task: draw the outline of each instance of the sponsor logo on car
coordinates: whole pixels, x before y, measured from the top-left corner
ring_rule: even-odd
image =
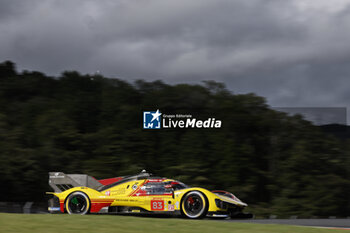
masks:
[[[168,204],[168,211],[174,211],[174,205],[172,204]]]

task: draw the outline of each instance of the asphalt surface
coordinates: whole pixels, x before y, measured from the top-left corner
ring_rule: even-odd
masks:
[[[349,228],[350,230],[350,219],[252,219],[248,220],[227,220],[225,221],[236,222],[254,223],[261,224],[285,224],[289,225],[310,226],[320,227],[335,228]]]

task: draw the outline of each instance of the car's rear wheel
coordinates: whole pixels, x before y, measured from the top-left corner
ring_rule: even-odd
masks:
[[[205,195],[198,191],[189,191],[183,198],[181,204],[181,211],[182,215],[188,218],[197,219],[195,218],[200,218],[204,217],[207,213],[208,207],[208,203],[206,198]]]
[[[70,194],[66,200],[65,206],[68,213],[71,214],[78,214],[83,215],[88,213],[90,208],[90,201],[88,197],[85,193],[81,192],[75,192],[71,194]]]

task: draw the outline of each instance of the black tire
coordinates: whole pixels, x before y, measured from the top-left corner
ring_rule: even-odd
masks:
[[[88,197],[85,193],[81,192],[75,192],[71,194],[70,194],[66,200],[65,205],[66,211],[70,214],[78,214],[83,215],[89,213],[90,207],[91,206],[90,201]]]
[[[195,219],[203,218],[207,214],[208,208],[208,203],[207,199],[204,194],[198,191],[191,191],[184,195],[182,199],[181,204],[181,211],[182,215],[188,218]]]

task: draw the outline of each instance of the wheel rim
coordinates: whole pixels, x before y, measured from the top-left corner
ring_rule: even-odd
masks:
[[[201,216],[204,211],[205,207],[204,199],[203,199],[202,195],[200,195],[196,193],[190,193],[190,194],[186,196],[183,203],[184,207],[184,211],[187,216],[193,218],[195,218]]]
[[[79,194],[72,196],[68,201],[68,205],[69,213],[74,214],[84,214],[87,212],[88,204],[87,198],[85,196]]]

